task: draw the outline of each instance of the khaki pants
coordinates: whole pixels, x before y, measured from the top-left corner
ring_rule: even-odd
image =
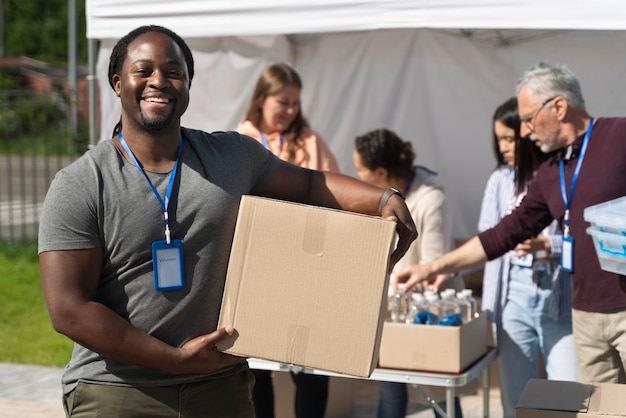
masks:
[[[188,418],[225,417],[252,418],[254,414],[251,398],[251,390],[255,379],[249,369],[233,375],[184,384],[161,387],[127,387],[86,383],[80,382],[74,390],[64,397],[64,405],[67,417],[144,418],[177,418],[182,416]]]
[[[582,311],[573,309],[572,314],[574,339],[578,362],[579,374],[581,382],[600,383],[626,383],[626,310],[621,310],[603,313]]]

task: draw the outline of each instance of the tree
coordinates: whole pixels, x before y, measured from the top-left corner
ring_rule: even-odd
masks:
[[[68,40],[68,0],[4,0],[4,56],[24,56],[59,65],[67,62]],[[85,5],[85,0],[76,0],[78,62],[87,63],[87,51]]]

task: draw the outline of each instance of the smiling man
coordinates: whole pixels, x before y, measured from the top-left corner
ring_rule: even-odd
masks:
[[[239,202],[246,193],[376,215],[396,220],[399,242],[390,262],[395,264],[418,234],[403,199],[347,176],[301,168],[280,160],[253,139],[234,132],[209,133],[181,127],[180,118],[189,104],[189,90],[194,73],[192,53],[181,37],[161,26],[142,26],[123,37],[112,50],[109,69],[109,80],[122,105],[122,114],[111,141],[104,141],[57,174],[48,191],[41,216],[39,238],[40,268],[45,299],[54,328],[76,342],[62,379],[65,409],[68,416],[145,417],[252,417],[251,389],[254,379],[244,359],[216,351],[215,342],[235,332],[232,327],[216,329]]]
[[[554,219],[558,219],[564,232],[561,268],[572,272],[572,313],[574,338],[577,352],[579,373],[581,381],[626,383],[626,276],[601,270],[592,239],[586,232],[589,223],[584,220],[584,208],[620,197],[626,194],[626,118],[593,118],[587,113],[579,82],[567,66],[540,63],[527,70],[518,82],[517,93],[522,136],[527,136],[545,152],[557,151],[555,157],[548,160],[540,167],[519,207],[497,225],[473,238],[465,245],[426,265],[414,265],[395,275],[398,282],[407,282],[408,286],[442,273],[451,273],[479,265],[502,255],[524,240],[536,235]]]

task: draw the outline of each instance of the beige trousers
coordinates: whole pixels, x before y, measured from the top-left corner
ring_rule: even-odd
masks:
[[[572,309],[573,333],[577,356],[580,380],[584,382],[597,383],[626,383],[626,310],[622,310],[607,312],[588,312]]]

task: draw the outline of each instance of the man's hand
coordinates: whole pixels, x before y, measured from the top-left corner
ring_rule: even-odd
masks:
[[[222,368],[241,361],[241,357],[235,356],[220,352],[216,348],[216,343],[234,334],[234,330],[230,325],[219,329],[209,334],[203,335],[190,340],[180,347],[181,359],[170,373],[175,374],[193,374],[210,373]]]
[[[382,211],[381,216],[388,220],[396,221],[396,229],[399,238],[396,248],[392,254],[389,269],[390,273],[393,268],[406,252],[413,241],[417,238],[418,234],[417,229],[410,213],[403,199],[399,196],[393,195],[388,200]]]
[[[541,236],[529,239],[528,239],[517,245],[514,250],[514,256],[522,257],[526,255],[540,251],[547,251],[549,254],[551,250],[551,244],[550,240],[548,236]]]

